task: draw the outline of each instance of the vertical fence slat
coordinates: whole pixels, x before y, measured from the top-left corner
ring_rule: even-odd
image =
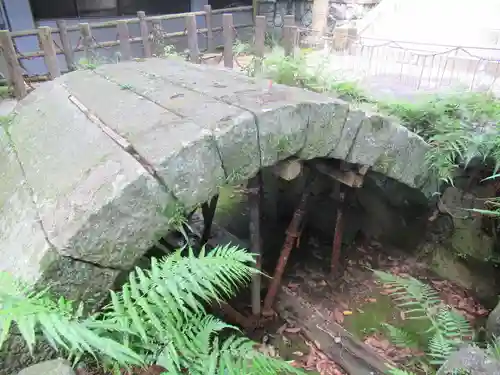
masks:
[[[228,13],[223,13],[223,27],[224,49],[224,66],[228,68],[233,68],[233,51],[234,37],[233,22],[233,18],[232,14]]]
[[[132,55],[131,48],[129,31],[128,24],[126,20],[117,20],[117,30],[119,38],[121,55],[123,60],[130,60]]]
[[[85,57],[87,60],[87,62],[91,62],[93,59],[94,55],[92,49],[93,42],[91,30],[90,25],[87,23],[80,23],[79,26],[82,39],[82,43],[84,50]]]
[[[286,55],[290,55],[293,54],[295,47],[296,32],[297,30],[295,24],[295,17],[292,15],[287,15],[284,17],[283,40]]]
[[[151,46],[152,44],[152,55],[155,56],[162,55],[164,51],[163,50],[164,46],[163,43],[165,42],[162,35],[163,31],[162,25],[162,21],[159,19],[153,19],[152,22],[152,30],[153,40]]]
[[[6,60],[8,69],[9,77],[10,82],[13,87],[15,97],[20,99],[27,95],[27,92],[24,80],[22,71],[13,42],[9,31],[3,30],[0,33],[0,44],[2,47],[4,56]]]
[[[41,47],[44,53],[44,60],[48,70],[50,77],[50,79],[54,79],[60,76],[61,74],[58,63],[56,51],[52,36],[51,28],[47,26],[43,26],[38,28],[38,36]]]
[[[255,28],[254,47],[257,57],[255,60],[255,69],[256,73],[260,72],[262,68],[262,58],[264,57],[265,47],[265,35],[267,24],[266,16],[256,16],[255,21]]]
[[[74,55],[73,50],[67,29],[67,24],[65,20],[57,20],[56,22],[59,32],[62,48],[67,66],[70,71],[75,69],[74,59]]]
[[[140,30],[141,34],[144,53],[144,57],[148,58],[152,56],[151,48],[151,44],[149,39],[149,35],[148,24],[145,18],[145,12],[140,10],[137,14],[140,24]]]
[[[198,43],[198,36],[197,31],[196,16],[193,14],[188,14],[185,18],[188,42],[189,56],[191,62],[196,63],[200,63],[200,55]]]
[[[206,5],[204,6],[205,16],[205,20],[207,31],[207,51],[212,54],[215,50],[215,43],[213,35],[212,9],[211,5]]]

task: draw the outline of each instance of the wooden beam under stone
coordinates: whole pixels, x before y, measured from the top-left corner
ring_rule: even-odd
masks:
[[[290,181],[298,177],[302,171],[302,162],[297,159],[288,159],[290,160],[285,160],[277,163],[273,168],[273,173],[277,176],[287,181]]]
[[[314,168],[319,172],[332,178],[333,179],[353,188],[358,188],[362,186],[364,181],[364,175],[361,175],[355,171],[351,170],[342,170],[323,162],[317,162],[313,163]]]

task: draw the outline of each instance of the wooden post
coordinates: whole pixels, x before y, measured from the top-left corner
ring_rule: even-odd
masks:
[[[65,20],[57,20],[56,22],[59,32],[62,48],[67,66],[69,71],[75,70],[74,58],[74,54],[73,50],[67,29],[67,24]]]
[[[6,30],[2,30],[0,33],[0,44],[3,50],[3,53],[7,64],[10,84],[13,86],[14,94],[16,98],[21,99],[27,95],[27,92],[23,76],[23,74],[12,39],[10,35],[10,32]]]
[[[145,18],[145,12],[143,11],[139,11],[138,10],[137,15],[139,19],[141,36],[142,40],[143,47],[144,53],[144,57],[148,58],[152,56],[151,47],[151,43],[149,39],[149,33],[148,26],[147,22]]]
[[[198,38],[196,21],[196,17],[194,14],[190,14],[185,17],[186,29],[187,31],[188,45],[190,61],[194,63],[200,63],[200,53],[198,43]]]
[[[120,43],[120,47],[121,53],[123,60],[130,60],[132,56],[128,24],[126,20],[117,20],[117,30],[119,38]]]
[[[38,28],[38,36],[41,47],[44,53],[44,58],[50,77],[50,79],[54,79],[60,76],[61,74],[58,64],[56,51],[52,36],[51,28],[47,26],[43,26]]]
[[[164,51],[163,49],[165,46],[163,45],[164,39],[163,41],[162,28],[162,21],[159,19],[153,19],[152,22],[152,30],[153,40],[151,46],[152,44],[152,55],[154,56],[163,55]]]
[[[80,31],[82,38],[82,44],[84,48],[85,59],[86,58],[87,59],[87,63],[89,63],[93,60],[94,56],[94,54],[92,50],[93,45],[93,41],[91,31],[90,25],[87,23],[80,23],[79,25]]]
[[[206,244],[209,239],[210,239],[212,226],[215,213],[219,196],[217,193],[210,201],[211,202],[206,202],[202,204],[202,212],[204,224],[203,231],[201,239],[201,243],[202,245]]]
[[[292,55],[294,51],[295,47],[295,42],[297,33],[297,29],[295,25],[295,17],[292,15],[286,15],[284,18],[283,40],[284,44],[285,52],[286,55]]]
[[[223,16],[223,27],[224,49],[224,66],[227,68],[233,68],[233,51],[234,37],[233,22],[233,18],[232,14],[224,13]]]
[[[255,32],[254,47],[256,55],[255,64],[255,72],[258,74],[262,69],[262,59],[264,58],[265,46],[265,35],[267,24],[266,16],[256,16],[255,23]]]
[[[329,12],[329,0],[315,0],[313,4],[312,11],[312,36],[310,42],[311,44],[316,45],[320,43],[324,35],[327,28],[327,23]]]
[[[212,9],[211,5],[206,5],[204,6],[205,16],[205,20],[207,31],[207,53],[211,53],[215,52],[215,43],[213,35],[213,30],[212,13]]]
[[[249,230],[250,234],[250,250],[255,256],[256,263],[255,268],[260,271],[261,267],[262,248],[260,224],[261,210],[262,186],[262,177],[260,171],[255,177],[249,180],[248,187],[248,199],[250,218],[250,226]],[[252,281],[251,299],[252,307],[252,314],[258,317],[261,313],[261,273],[254,273]]]

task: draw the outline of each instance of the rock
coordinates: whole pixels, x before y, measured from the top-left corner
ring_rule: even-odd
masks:
[[[355,194],[362,209],[360,216],[362,226],[361,230],[366,237],[375,239],[404,248],[413,249],[419,244],[425,231],[427,207],[425,199],[419,192],[391,179],[383,179],[377,174],[369,172],[365,178],[365,182],[361,188],[356,190]]]
[[[482,223],[483,217],[470,211],[470,209],[484,209],[484,199],[495,195],[492,187],[477,187],[470,193],[465,193],[455,187],[451,186],[445,190],[437,206],[441,212],[449,214],[453,218],[454,230],[450,240],[451,246],[457,254],[462,257],[472,257],[481,261],[489,261],[494,255],[494,239],[483,231],[483,227]]]
[[[483,375],[500,375],[500,363],[499,361],[488,356],[484,350],[473,346],[466,346],[453,353],[438,371],[436,375],[457,375],[462,374],[459,370],[465,370],[464,374]]]
[[[423,243],[419,248],[419,252],[428,256],[431,269],[442,278],[449,280],[464,288],[471,290],[482,300],[488,300],[497,294],[497,283],[495,279],[495,268],[493,264],[486,264],[482,262],[465,261],[464,259],[458,257],[446,244],[432,243]]]
[[[17,375],[75,375],[75,372],[67,361],[60,359],[55,359],[53,360],[45,361],[31,366],[20,371]]]
[[[488,317],[486,324],[486,332],[488,337],[491,338],[496,338],[496,337],[500,338],[500,301],[496,306],[491,312]]]

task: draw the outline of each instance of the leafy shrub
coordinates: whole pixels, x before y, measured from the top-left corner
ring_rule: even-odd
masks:
[[[500,120],[500,100],[490,94],[478,93],[462,93],[427,98],[413,103],[402,102],[386,103],[379,103],[378,106],[381,110],[397,117],[411,130],[418,133],[433,146],[426,156],[426,161],[429,166],[436,170],[439,178],[444,181],[451,182],[460,163],[468,164],[475,157],[492,160],[495,165],[495,172],[500,166],[500,135],[498,127]]]
[[[107,367],[119,368],[134,365],[157,364],[167,369],[167,374],[182,374],[186,372],[193,375],[238,374],[275,374],[279,373],[298,374],[304,373],[280,360],[268,357],[254,349],[255,343],[239,335],[221,336],[222,332],[238,332],[237,328],[229,325],[206,312],[204,305],[220,302],[234,294],[238,287],[248,282],[256,270],[247,264],[254,264],[253,255],[230,245],[216,248],[208,253],[203,249],[197,257],[188,249],[188,256],[184,256],[178,251],[160,260],[152,259],[151,269],[145,270],[138,268],[129,275],[128,281],[119,292],[110,292],[111,301],[101,312],[90,316],[84,316],[82,303],[77,306],[61,297],[56,301],[51,298],[48,290],[37,292],[30,289],[6,274],[2,274],[0,293],[0,345],[4,344],[11,327],[15,324],[31,351],[39,339],[39,333],[53,347],[66,353],[76,360],[89,354]]]

